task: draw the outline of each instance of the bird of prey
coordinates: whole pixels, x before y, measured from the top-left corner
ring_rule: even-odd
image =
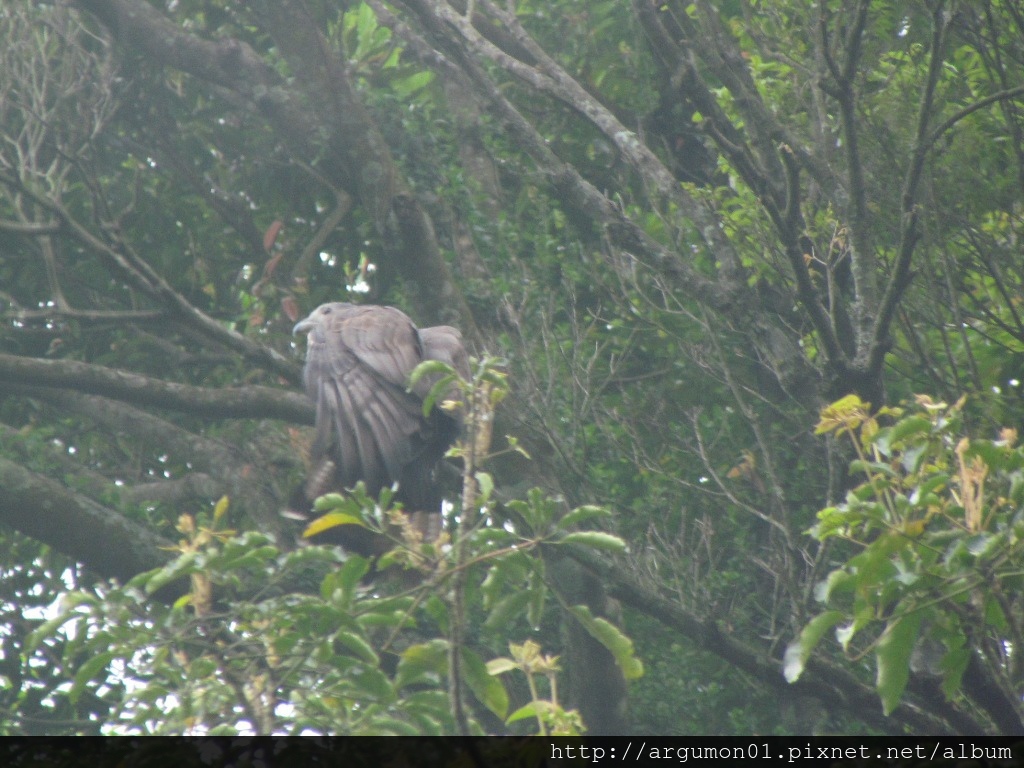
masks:
[[[306,391],[316,407],[315,437],[310,452],[310,469],[304,492],[308,502],[326,493],[350,488],[362,480],[370,497],[376,497],[383,488],[398,484],[396,498],[409,513],[430,513],[438,523],[443,490],[437,473],[447,450],[460,435],[462,415],[435,407],[426,417],[422,405],[438,376],[424,376],[409,390],[409,376],[424,360],[437,360],[449,364],[464,378],[469,378],[468,360],[460,332],[449,325],[417,329],[408,316],[392,307],[335,302],[323,304],[295,326],[292,333],[307,333],[307,355],[303,378]],[[363,536],[358,540],[341,542],[363,555],[382,545]]]

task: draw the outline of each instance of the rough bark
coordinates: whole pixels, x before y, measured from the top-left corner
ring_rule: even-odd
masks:
[[[0,485],[4,490],[0,497],[0,522],[85,564],[92,571],[106,577],[126,581],[141,572],[159,567],[169,559],[168,547],[173,543],[151,532],[148,527],[132,522],[119,513],[6,459],[0,458]]]

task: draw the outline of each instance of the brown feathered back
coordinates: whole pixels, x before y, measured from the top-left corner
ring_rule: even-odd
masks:
[[[410,393],[407,389],[410,374],[423,360],[442,360],[468,378],[468,361],[459,331],[446,325],[418,330],[406,315],[393,307],[337,303],[323,304],[295,327],[295,332],[308,332],[307,362],[304,371],[305,390],[316,405],[316,434],[310,454],[311,466],[306,485],[306,497],[311,500],[327,492],[343,490],[363,480],[370,495],[376,496],[382,488],[398,483],[397,499],[410,511],[439,512],[442,495],[436,472],[449,446],[456,440],[461,426],[459,416],[434,408],[426,418],[423,414],[423,401],[437,377],[424,377]]]

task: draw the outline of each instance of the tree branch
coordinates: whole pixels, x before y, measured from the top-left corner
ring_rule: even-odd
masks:
[[[860,152],[856,102],[856,89],[855,78],[858,71],[870,0],[860,0],[846,35],[843,62],[837,62],[830,52],[825,4],[821,4],[819,20],[820,46],[836,87],[828,92],[838,100],[846,153],[846,169],[849,191],[849,203],[846,207],[850,223],[851,252],[849,256],[852,270],[856,297],[854,308],[855,348],[861,354],[870,347],[872,327],[878,313],[878,265],[873,243],[871,223],[867,206],[863,163]]]
[[[919,733],[953,734],[959,732],[948,723],[905,700],[888,718],[881,714],[876,692],[844,670],[827,662],[812,659],[800,679],[794,683],[787,683],[782,673],[781,663],[750,647],[723,631],[713,622],[702,619],[680,607],[677,603],[651,591],[639,583],[633,575],[590,550],[568,545],[564,550],[573,558],[597,574],[612,596],[622,600],[624,604],[649,616],[693,641],[700,649],[718,656],[733,666],[751,675],[767,687],[790,693],[798,693],[814,697],[828,706],[849,710],[856,718],[886,733],[891,733],[902,726]],[[984,729],[976,722],[971,733],[983,733]]]
[[[137,404],[160,407],[220,419],[253,418],[273,418],[300,424],[313,424],[315,411],[306,397],[300,394],[261,386],[211,389],[165,381],[106,367],[69,360],[47,360],[0,354],[0,381],[23,385],[27,384],[68,389]]]
[[[24,186],[14,177],[6,173],[0,173],[0,181],[24,194],[56,217],[61,223],[63,229],[104,258],[108,265],[137,289],[163,306],[176,320],[254,361],[290,381],[297,383],[301,377],[298,366],[271,348],[253,341],[231,329],[197,309],[179,293],[157,272],[123,241],[113,247],[95,235],[69,213],[60,203]]]
[[[207,501],[217,497],[222,485],[205,473],[194,473],[179,479],[137,485],[119,488],[119,496],[122,504],[137,505],[147,502],[155,502],[179,504],[184,500],[190,499]]]
[[[585,218],[591,219],[607,233],[612,243],[628,251],[642,254],[657,271],[673,276],[674,282],[686,293],[722,311],[744,305],[741,297],[731,295],[729,289],[705,277],[685,262],[678,253],[657,242],[569,164],[561,160],[551,149],[549,144],[509,101],[468,50],[468,44],[461,36],[454,40],[448,35],[446,25],[419,1],[415,0],[426,29],[439,47],[450,49],[493,114],[504,123],[523,149],[532,157],[556,195],[574,208]],[[718,227],[716,222],[710,225],[717,232]]]
[[[60,226],[59,222],[45,222],[41,223],[16,221],[0,220],[0,231],[19,235],[36,236],[57,234],[60,230]]]
[[[248,443],[237,445],[193,433],[154,415],[119,402],[100,397],[46,388],[37,388],[27,392],[18,393],[44,401],[63,412],[74,413],[115,434],[130,434],[154,455],[168,454],[188,463],[195,471],[208,474],[221,484],[214,495],[228,494],[238,507],[245,510],[260,529],[269,533],[280,534],[284,533],[284,524],[278,514],[287,492],[276,486],[274,469],[264,456],[255,455]],[[255,469],[259,463],[261,471]]]
[[[126,581],[141,572],[162,566],[169,558],[168,549],[173,543],[155,534],[146,527],[127,519],[117,512],[69,490],[64,486],[0,457],[0,486],[5,490],[0,496],[0,522],[73,558],[103,576]]]
[[[933,9],[933,28],[928,75],[919,105],[915,142],[901,195],[902,226],[896,260],[871,329],[869,346],[858,351],[864,357],[864,368],[870,372],[880,372],[889,346],[889,331],[899,301],[908,284],[911,260],[919,238],[917,205],[919,184],[931,144],[929,127],[935,92],[944,63],[943,56],[948,25],[944,3],[938,2]]]
[[[924,143],[925,149],[930,149],[944,133],[953,127],[956,123],[977,111],[997,102],[1011,101],[1024,96],[1024,85],[1014,88],[1006,89],[983,98],[963,108],[944,121],[931,132]]]

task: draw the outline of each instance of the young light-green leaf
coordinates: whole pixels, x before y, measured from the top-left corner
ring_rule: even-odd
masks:
[[[605,517],[610,516],[611,512],[606,508],[594,505],[584,505],[574,509],[561,518],[556,525],[563,530],[567,530],[586,520],[598,517]]]
[[[626,542],[618,536],[598,531],[576,531],[568,534],[561,539],[561,543],[581,544],[593,548],[618,553],[624,553],[627,549]]]
[[[801,675],[809,657],[826,632],[837,624],[845,616],[841,611],[831,610],[818,615],[805,626],[797,639],[790,644],[785,651],[783,668],[785,679],[791,683],[795,682]]]
[[[623,672],[624,676],[627,680],[639,678],[643,675],[643,666],[641,661],[634,656],[633,641],[620,631],[615,625],[603,618],[594,616],[586,606],[578,605],[569,609],[589,633],[610,651]]]
[[[310,523],[303,532],[303,538],[309,538],[340,525],[358,525],[363,527],[367,527],[364,521],[357,517],[344,513],[337,512],[324,515]]]

